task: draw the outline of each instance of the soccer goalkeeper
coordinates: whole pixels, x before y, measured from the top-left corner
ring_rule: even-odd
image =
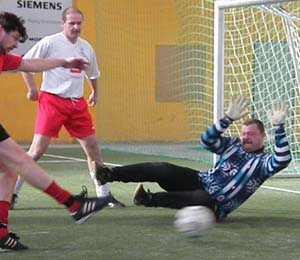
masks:
[[[102,184],[115,181],[124,182],[157,182],[166,192],[150,193],[145,191],[142,184],[138,185],[134,194],[134,204],[149,207],[165,207],[179,209],[188,206],[203,205],[213,209],[219,221],[223,219],[250,197],[265,180],[281,170],[287,167],[291,160],[291,154],[285,132],[284,125],[287,109],[286,103],[280,101],[274,102],[267,114],[268,118],[275,128],[275,145],[273,153],[264,152],[264,144],[265,132],[263,123],[257,119],[251,119],[244,122],[241,129],[239,138],[222,136],[223,134],[232,123],[248,114],[247,109],[249,102],[245,97],[240,96],[236,99],[232,99],[229,107],[224,117],[219,120],[202,134],[201,143],[208,150],[220,156],[212,168],[204,172],[167,163],[143,163],[111,168],[103,168],[95,163],[98,181]]]

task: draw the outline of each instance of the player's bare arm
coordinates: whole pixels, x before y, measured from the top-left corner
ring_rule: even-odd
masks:
[[[39,96],[39,92],[34,80],[34,78],[32,74],[26,72],[22,72],[22,75],[25,82],[28,90],[27,95],[27,99],[31,100],[32,101],[37,101]]]
[[[23,59],[21,66],[19,68],[20,71],[27,72],[39,72],[49,70],[58,67],[62,66],[68,68],[77,68],[81,70],[85,70],[89,63],[85,60],[81,58],[77,58],[71,57],[73,58],[57,59]]]
[[[91,92],[88,99],[88,105],[90,106],[94,106],[96,105],[98,96],[97,95],[98,91],[97,90],[97,79],[90,79],[89,81],[91,89]]]

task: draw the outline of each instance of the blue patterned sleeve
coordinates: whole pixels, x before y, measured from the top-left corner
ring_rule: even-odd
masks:
[[[291,161],[292,159],[291,153],[288,141],[286,137],[286,133],[284,127],[284,125],[276,125],[275,128],[275,142],[274,153],[270,154],[269,157],[266,162],[267,164],[266,171],[268,171],[264,174],[271,175],[272,175],[285,168],[286,168]]]
[[[214,153],[219,154],[220,154],[226,149],[230,142],[231,137],[226,137],[222,136],[222,135],[233,121],[231,120],[227,117],[224,117],[219,120],[213,125],[208,128],[202,135],[200,141],[201,145],[206,149]]]

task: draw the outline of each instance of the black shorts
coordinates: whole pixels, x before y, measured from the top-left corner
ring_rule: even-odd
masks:
[[[9,138],[10,137],[8,133],[6,131],[0,123],[0,142],[1,142]]]

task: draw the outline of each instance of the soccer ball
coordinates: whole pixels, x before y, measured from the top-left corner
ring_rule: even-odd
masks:
[[[190,237],[193,237],[205,235],[215,224],[216,220],[215,216],[212,210],[207,207],[203,206],[189,206],[178,210],[175,216],[174,227],[180,232]]]

